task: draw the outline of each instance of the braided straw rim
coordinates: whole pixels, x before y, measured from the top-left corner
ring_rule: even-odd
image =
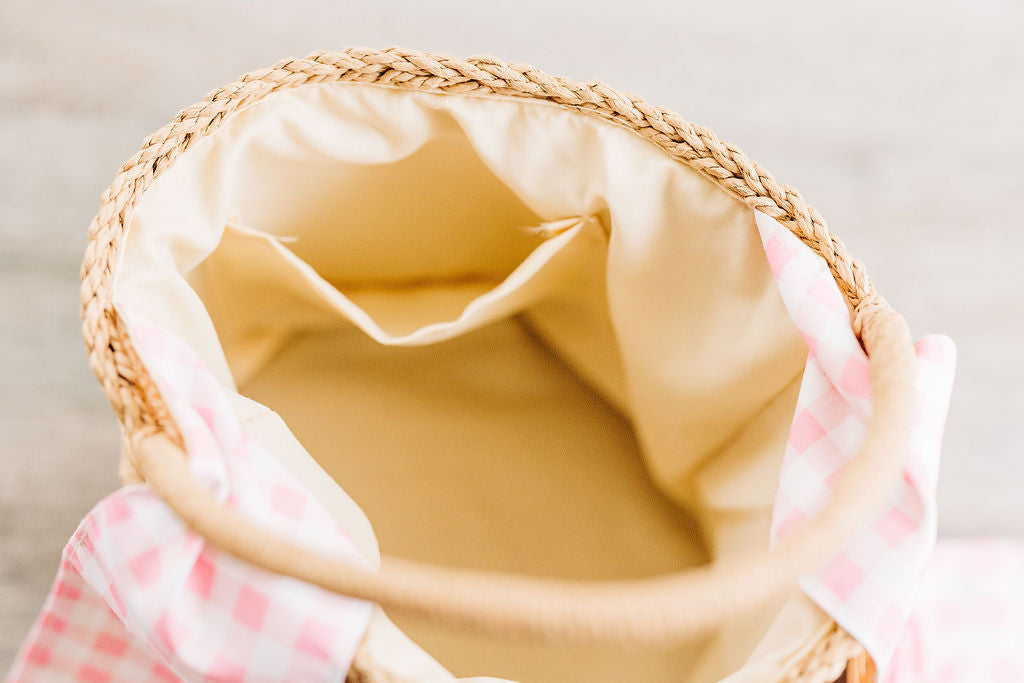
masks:
[[[865,516],[876,510],[902,469],[902,459],[891,455],[905,452],[912,401],[913,353],[905,323],[876,292],[865,271],[796,190],[777,181],[738,149],[669,110],[617,91],[599,81],[578,82],[545,74],[530,65],[507,63],[485,55],[466,59],[393,47],[382,50],[354,47],[338,52],[316,52],[303,59],[287,59],[213,91],[149,137],[121,169],[102,197],[99,212],[92,222],[81,272],[83,332],[91,364],[131,445],[130,460],[135,469],[189,525],[216,546],[261,567],[297,577],[341,593],[378,602],[385,607],[489,631],[576,642],[663,645],[685,640],[787,593],[806,569],[826,561]],[[580,583],[472,572],[386,558],[376,574],[315,555],[274,537],[219,504],[187,473],[181,436],[148,371],[139,358],[113,302],[115,274],[135,208],[151,183],[196,141],[218,130],[231,115],[275,92],[313,83],[355,82],[455,94],[515,96],[543,100],[622,124],[656,144],[673,158],[699,171],[748,206],[780,221],[826,261],[851,310],[853,327],[870,358],[876,412],[860,453],[845,468],[829,505],[808,527],[762,556],[639,581]],[[853,648],[825,646],[820,657],[823,670],[848,659]],[[837,627],[833,644],[850,637]]]

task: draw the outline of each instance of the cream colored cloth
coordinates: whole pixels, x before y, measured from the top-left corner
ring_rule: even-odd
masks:
[[[232,393],[245,427],[333,512],[372,563],[378,562],[377,543],[387,552],[457,565],[579,578],[643,576],[766,547],[772,501],[806,350],[780,300],[749,209],[629,129],[554,105],[505,97],[453,96],[350,83],[307,87],[271,95],[199,142],[154,182],[134,215],[117,287],[118,300],[189,343]],[[717,680],[741,668],[760,642],[758,680],[772,680],[778,666],[806,646],[828,619],[801,597],[780,616],[780,604],[693,646],[672,652],[621,653],[518,645],[398,620],[403,629],[457,675],[494,674],[525,680]]]

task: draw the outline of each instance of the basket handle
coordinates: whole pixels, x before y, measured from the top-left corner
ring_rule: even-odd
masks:
[[[495,634],[522,636],[561,643],[669,646],[706,632],[721,624],[788,595],[801,575],[812,572],[830,558],[860,523],[879,508],[902,471],[913,406],[914,352],[907,327],[901,316],[874,293],[854,308],[854,324],[869,357],[874,409],[863,444],[841,472],[831,500],[812,522],[768,551],[657,577],[616,581],[576,581],[453,568],[385,556],[378,571],[367,570],[297,546],[270,533],[219,502],[188,470],[185,453],[167,435],[152,432],[134,437],[129,456],[137,471],[185,523],[212,545],[253,565],[302,580],[344,595],[379,603],[384,609]]]

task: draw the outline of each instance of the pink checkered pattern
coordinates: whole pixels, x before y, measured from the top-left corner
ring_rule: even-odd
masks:
[[[97,683],[107,681],[179,681],[178,677],[147,648],[141,640],[130,635],[121,619],[114,613],[103,598],[85,582],[71,558],[65,558],[47,601],[10,674],[10,681],[36,681],[77,680]]]
[[[922,579],[918,604],[902,634],[884,683],[1018,683],[1024,680],[1024,543],[1018,540],[976,539],[940,539]]]
[[[773,539],[782,538],[812,518],[829,499],[836,475],[861,444],[872,412],[869,361],[853,334],[845,302],[823,259],[800,242],[790,231],[766,215],[754,212],[768,260],[784,302],[809,351],[781,473],[772,522]],[[948,337],[933,335],[917,341],[917,395],[916,414],[903,478],[891,492],[888,505],[876,518],[867,521],[822,570],[801,580],[801,589],[867,649],[883,674],[912,608],[924,566],[934,545],[936,528],[935,489],[942,433],[953,380],[955,349]]]
[[[305,583],[259,570],[207,546],[201,537],[190,531],[146,485],[127,486],[104,499],[88,514],[66,548],[54,589],[10,673],[9,681],[60,680],[113,681],[169,680],[206,681],[342,681],[368,624],[372,605],[333,594]],[[305,547],[368,567],[351,539],[324,508],[243,430],[222,387],[186,344],[137,315],[123,312],[142,356],[183,433],[188,448],[190,469],[224,504],[232,506],[262,526]]]

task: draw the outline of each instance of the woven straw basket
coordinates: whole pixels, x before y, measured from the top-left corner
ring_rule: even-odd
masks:
[[[735,147],[673,113],[595,81],[580,83],[488,57],[462,59],[401,49],[351,48],[282,62],[215,90],[150,136],[115,177],[91,226],[82,272],[83,329],[91,364],[120,422],[126,441],[125,479],[145,481],[190,528],[213,546],[252,565],[378,605],[396,618],[435,625],[441,632],[471,632],[471,637],[532,643],[531,647],[578,648],[615,652],[666,650],[700,639],[733,622],[786,601],[800,576],[824,564],[864,519],[878,509],[888,488],[900,474],[912,411],[913,348],[903,319],[876,293],[865,271],[796,190],[780,183]],[[203,145],[226,144],[216,134],[261,108],[306,93],[292,114],[301,117],[321,100],[346,87],[370,109],[372,98],[429,98],[441,107],[467,100],[486,109],[494,126],[510,125],[501,113],[512,106],[541,122],[553,118],[596,131],[596,136],[634,136],[623,142],[657,150],[667,173],[684,173],[729,210],[758,211],[778,221],[824,259],[847,302],[853,330],[870,359],[874,414],[861,450],[844,469],[830,501],[818,517],[782,542],[681,572],[638,577],[553,577],[494,571],[502,566],[468,569],[385,556],[378,570],[364,569],[296,545],[221,502],[188,470],[183,435],[132,336],[115,291],[138,221],[141,204],[166,173]],[[873,681],[873,665],[860,645],[833,622],[778,672],[778,681]],[[348,681],[407,680],[380,649],[357,651]],[[203,178],[190,191],[215,192],[218,180]],[[545,223],[538,239],[557,238],[563,228]],[[561,158],[565,174],[573,171],[573,159]],[[420,182],[423,174],[403,179],[405,183]],[[720,238],[717,233],[705,235],[709,244]],[[391,190],[404,191],[399,177]],[[519,145],[531,145],[528,132]],[[293,134],[308,134],[302,125]]]

